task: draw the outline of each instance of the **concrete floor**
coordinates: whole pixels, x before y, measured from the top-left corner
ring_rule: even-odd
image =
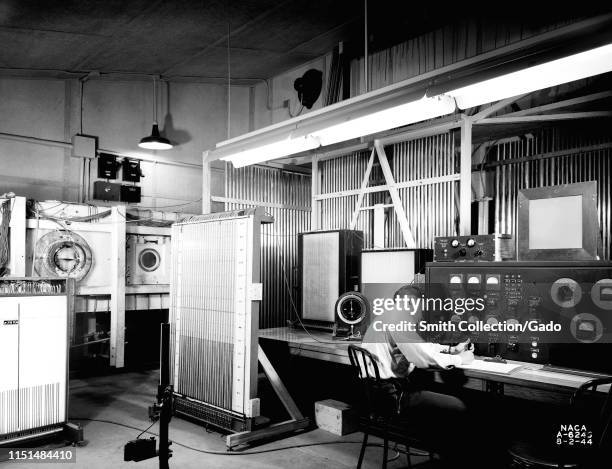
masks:
[[[114,375],[72,380],[71,385],[70,415],[73,419],[80,418],[111,420],[144,429],[148,426],[147,407],[154,400],[158,376],[157,371],[129,372]],[[257,455],[230,456],[202,454],[175,444],[172,447],[174,454],[170,461],[170,467],[183,469],[198,468],[267,468],[292,469],[355,468],[360,444],[333,444],[278,451]],[[81,421],[88,445],[76,448],[77,459],[76,468],[97,469],[114,468],[146,469],[159,467],[157,458],[137,463],[123,461],[123,446],[129,440],[136,438],[139,432],[115,425],[92,421]],[[178,418],[173,418],[170,429],[170,436],[172,440],[200,449],[219,451],[225,451],[225,437],[218,433],[209,433],[202,427]],[[258,450],[321,442],[360,442],[362,434],[356,433],[341,438],[322,430],[318,429],[252,448]],[[364,468],[377,468],[381,466],[382,448],[371,447],[367,449]],[[389,469],[406,467],[406,457],[402,454],[400,458],[389,463]],[[412,461],[423,469],[429,465],[425,457],[413,456]],[[31,464],[34,469],[52,468],[57,469],[57,464]],[[152,429],[157,434],[158,428],[156,424]],[[29,464],[21,464],[20,468],[26,468]],[[390,450],[390,457],[396,454]]]

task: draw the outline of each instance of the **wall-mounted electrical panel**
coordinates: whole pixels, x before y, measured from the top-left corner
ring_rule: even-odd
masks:
[[[97,163],[97,174],[98,178],[109,179],[117,179],[117,173],[118,165],[116,156],[107,154],[101,153],[98,158]]]

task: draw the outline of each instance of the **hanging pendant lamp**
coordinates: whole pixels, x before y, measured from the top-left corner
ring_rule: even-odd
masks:
[[[157,120],[157,81],[156,77],[153,77],[153,123],[151,135],[141,139],[138,145],[141,148],[152,150],[165,150],[173,148],[173,146],[168,139],[165,138],[160,135]]]

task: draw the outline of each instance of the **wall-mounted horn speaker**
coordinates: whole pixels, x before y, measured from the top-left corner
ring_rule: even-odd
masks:
[[[319,97],[322,89],[322,71],[314,69],[308,69],[301,78],[297,78],[294,82],[294,87],[298,94],[298,98],[301,104],[308,109],[310,110]]]

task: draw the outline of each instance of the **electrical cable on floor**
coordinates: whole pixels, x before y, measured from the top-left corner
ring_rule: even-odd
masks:
[[[363,441],[328,441],[313,443],[308,443],[285,446],[284,447],[261,450],[244,451],[242,452],[220,451],[200,449],[172,440],[173,444],[177,445],[196,452],[207,454],[225,456],[242,456],[262,454],[292,449],[317,446],[340,444],[361,444]],[[160,436],[156,433],[152,432],[147,429],[143,430],[140,428],[131,425],[104,419],[83,418],[75,417],[70,417],[69,420],[99,422],[118,426],[141,432],[139,436],[145,433],[155,436]],[[383,444],[373,443],[369,443],[365,446],[374,447],[383,447]],[[400,453],[406,453],[396,448],[395,450],[398,454],[390,460],[396,460]],[[412,455],[422,455],[410,453]]]
[[[136,438],[137,439],[138,439],[145,433],[150,433],[149,431],[158,421],[156,420],[152,422],[151,425],[141,432]]]

